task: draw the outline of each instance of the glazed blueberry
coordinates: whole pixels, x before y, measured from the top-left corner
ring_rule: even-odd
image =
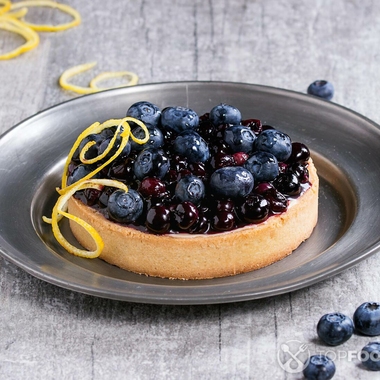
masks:
[[[172,207],[171,212],[172,210],[172,216],[175,224],[178,229],[183,230],[187,230],[193,226],[198,221],[199,212],[196,206],[190,202],[186,201],[178,204]]]
[[[145,177],[141,182],[139,186],[139,193],[145,198],[152,198],[159,199],[163,198],[167,195],[167,191],[165,183],[161,180],[157,178],[153,177]]]
[[[270,202],[261,195],[257,194],[249,194],[243,203],[239,206],[237,210],[240,218],[249,223],[260,223],[264,221],[268,218],[270,209]]]
[[[307,90],[307,93],[313,95],[320,97],[327,100],[331,100],[334,94],[334,89],[333,85],[329,82],[325,80],[317,80],[310,84]]]
[[[303,373],[304,377],[308,380],[327,380],[332,379],[335,373],[336,369],[334,362],[331,359],[324,355],[314,355],[309,358],[308,365],[304,368]]]
[[[355,326],[356,330],[361,333],[365,335],[372,336],[380,335],[380,303],[376,302],[365,302],[357,308],[354,314],[353,319]]]
[[[320,339],[325,343],[329,345],[334,346],[341,344],[347,341],[352,335],[354,331],[354,325],[352,320],[347,316],[341,313],[330,313],[322,316],[317,325],[317,333]]]
[[[135,151],[140,151],[146,148],[150,147],[158,149],[162,147],[164,143],[164,137],[162,131],[158,127],[154,127],[147,124],[147,128],[149,133],[149,139],[145,144],[140,144],[130,139],[131,148]],[[136,138],[141,139],[145,138],[145,133],[142,128],[138,127],[133,129],[132,133]]]
[[[223,103],[213,107],[209,114],[209,118],[213,125],[217,126],[221,124],[240,125],[242,118],[241,113],[236,107]]]
[[[161,112],[157,106],[147,101],[142,101],[132,104],[128,110],[126,115],[132,117],[152,126],[157,126],[160,120]]]
[[[310,152],[308,148],[305,144],[297,142],[293,142],[292,145],[292,152],[289,158],[288,157],[288,162],[293,163],[299,163],[304,164],[309,160],[310,156]]]
[[[301,185],[299,180],[296,174],[294,173],[288,172],[286,173],[281,173],[274,179],[273,184],[278,191],[284,194],[292,196],[299,195],[301,190]]]
[[[235,228],[236,226],[235,217],[233,213],[229,211],[217,211],[213,217],[211,221],[213,229],[219,231],[229,231]]]
[[[187,158],[188,162],[194,163],[195,162],[204,162],[208,160],[210,156],[209,148],[205,140],[197,133],[193,131],[186,131],[178,135],[174,141],[173,146],[174,152],[182,156]]]
[[[210,191],[217,197],[234,198],[238,198],[247,196],[252,190],[254,185],[254,179],[251,173],[246,169],[242,167],[238,166],[230,166],[218,169],[211,175],[209,183]]]
[[[148,210],[145,224],[148,229],[156,233],[163,234],[169,231],[171,223],[170,209],[163,205],[154,205]]]
[[[194,175],[187,175],[179,180],[175,188],[175,195],[181,202],[186,201],[192,202],[193,204],[198,205],[205,196],[205,187],[203,181],[198,177]]]
[[[139,153],[134,163],[134,172],[137,178],[137,179],[141,180],[146,177],[152,177],[163,178],[169,169],[170,165],[169,159],[160,151],[156,149],[152,148],[147,148]]]
[[[273,129],[267,129],[262,132],[257,138],[255,142],[255,146],[256,150],[268,152],[272,154],[276,157],[278,161],[283,162],[287,160],[290,156],[292,151],[292,143],[290,137],[286,134],[280,131]]]
[[[248,153],[252,152],[254,142],[256,138],[255,134],[248,128],[240,125],[234,125],[225,129],[223,139],[228,145],[231,149],[233,153],[242,152]]]
[[[380,371],[380,342],[371,342],[362,348],[360,358],[363,366],[369,370],[374,371]]]
[[[143,201],[141,197],[137,191],[129,189],[128,193],[122,190],[115,190],[111,195],[108,200],[108,204],[107,209],[110,217],[114,220],[121,223],[130,223],[136,221],[142,213],[143,209]]]
[[[199,122],[199,117],[196,112],[189,108],[178,106],[174,107],[167,107],[162,110],[161,118],[161,122],[162,128],[167,130],[174,131],[177,133],[180,133],[187,130],[193,130],[198,126]]]
[[[267,182],[271,181],[276,178],[279,174],[279,167],[278,162],[276,158],[273,154],[267,152],[259,151],[250,156],[244,165],[244,167],[250,171],[254,177],[256,183],[259,182]]]

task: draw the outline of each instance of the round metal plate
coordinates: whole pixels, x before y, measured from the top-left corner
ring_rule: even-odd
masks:
[[[248,84],[215,82],[183,82],[144,85],[107,91],[78,98],[53,107],[22,122],[0,138],[0,168],[1,172],[0,193],[0,252],[4,257],[36,277],[65,288],[96,296],[128,301],[165,304],[201,304],[240,301],[272,296],[308,286],[336,274],[378,251],[380,243],[378,228],[380,216],[378,193],[380,186],[380,129],[375,123],[347,109],[311,96],[279,89]],[[95,121],[124,117],[127,109],[133,103],[142,100],[150,101],[162,108],[169,105],[188,106],[202,115],[221,101],[240,108],[244,118],[257,118],[289,134],[294,141],[302,141],[310,147],[321,180],[319,221],[311,237],[291,255],[280,262],[253,272],[221,279],[190,281],[175,281],[137,275],[112,266],[99,259],[89,260],[72,256],[59,246],[52,235],[50,226],[42,222],[42,216],[50,214],[57,196],[54,188],[59,185],[65,157],[79,133]],[[63,222],[63,232],[71,238],[67,223]]]

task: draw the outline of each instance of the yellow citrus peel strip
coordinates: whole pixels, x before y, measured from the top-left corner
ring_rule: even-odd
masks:
[[[26,25],[15,18],[6,15],[0,15],[0,28],[15,33],[19,34],[25,38],[26,42],[22,45],[11,51],[7,53],[0,55],[0,60],[5,60],[13,58],[21,54],[31,50],[38,46],[39,42],[39,37],[37,33],[32,29],[26,26]]]
[[[51,219],[43,216],[43,220],[47,223],[51,224],[54,237],[68,252],[80,257],[87,258],[95,258],[99,256],[104,246],[103,240],[95,229],[85,221],[67,212],[67,203],[70,198],[77,191],[89,188],[100,189],[104,186],[114,187],[128,192],[128,187],[119,181],[108,179],[97,179],[91,178],[116,158],[122,151],[130,138],[137,143],[143,144],[149,140],[149,132],[145,124],[138,120],[131,117],[126,117],[122,119],[110,119],[101,124],[98,122],[94,123],[79,135],[72,147],[66,161],[63,172],[62,179],[62,188],[57,190],[60,195],[53,209]],[[107,128],[115,127],[117,124],[117,129],[106,150],[100,155],[90,160],[85,159],[85,153],[92,144],[87,143],[82,149],[80,153],[80,158],[87,163],[94,163],[106,157],[113,147],[119,135],[121,138],[121,143],[115,154],[103,164],[86,176],[69,186],[67,186],[67,179],[68,167],[71,161],[73,155],[79,147],[82,140],[89,135],[94,133],[98,133]],[[63,216],[77,223],[87,231],[95,242],[96,248],[92,251],[85,250],[78,248],[67,241],[62,234],[58,224]],[[128,122],[133,122],[140,126],[145,132],[145,137],[141,139],[136,138],[132,133]]]
[[[0,11],[0,15],[4,14],[4,13],[9,11],[11,7],[11,1],[9,0],[0,0],[0,7],[1,5]]]
[[[23,21],[25,25],[26,25],[34,30],[44,32],[56,32],[66,30],[75,27],[81,23],[81,16],[76,10],[69,6],[64,4],[58,3],[54,1],[48,0],[30,0],[26,1],[23,1],[11,4],[11,10],[13,10],[25,7],[49,7],[57,9],[72,16],[73,20],[70,22],[57,25],[53,25],[35,24]]]
[[[128,71],[110,72],[104,72],[99,74],[91,80],[88,87],[80,86],[70,83],[69,80],[74,76],[85,72],[93,68],[96,64],[96,62],[87,63],[75,66],[64,71],[60,77],[59,82],[60,86],[65,89],[71,91],[75,92],[79,94],[89,94],[97,92],[103,90],[113,88],[137,85],[139,77],[134,73]],[[106,88],[102,88],[98,87],[98,82],[108,79],[119,77],[127,76],[129,80],[127,84]]]

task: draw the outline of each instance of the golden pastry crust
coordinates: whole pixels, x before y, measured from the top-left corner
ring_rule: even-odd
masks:
[[[151,276],[175,279],[207,279],[234,275],[262,268],[282,259],[291,253],[304,241],[310,236],[317,222],[318,216],[318,199],[319,181],[314,164],[310,158],[309,163],[310,187],[296,200],[291,202],[287,211],[281,214],[272,216],[262,223],[254,225],[250,225],[228,232],[202,235],[180,234],[170,234],[158,235],[147,233],[109,221],[100,213],[72,197],[69,201],[69,212],[84,220],[94,227],[103,239],[105,245],[100,258],[111,264],[132,272]],[[94,243],[91,237],[77,223],[70,221],[71,230],[79,242],[87,249],[94,249]]]

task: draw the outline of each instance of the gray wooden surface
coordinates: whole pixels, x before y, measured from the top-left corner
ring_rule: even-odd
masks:
[[[52,105],[79,96],[61,89],[57,82],[62,71],[77,64],[98,61],[97,70],[129,70],[138,74],[142,83],[184,80],[222,80],[261,84],[305,92],[308,85],[316,79],[327,79],[333,82],[336,90],[334,101],[380,123],[380,2],[372,0],[219,0],[135,0],[131,1],[113,0],[64,0],[82,14],[82,25],[64,32],[40,34],[41,40],[38,48],[15,59],[0,62],[0,132],[4,132],[22,120]],[[310,352],[326,352],[336,358],[337,371],[334,379],[372,379],[380,376],[362,369],[355,355],[369,341],[379,339],[355,335],[342,346],[330,348],[323,345],[316,338],[315,326],[320,316],[327,312],[340,311],[351,315],[357,306],[367,300],[380,300],[379,289],[380,256],[376,255],[333,278],[296,292],[263,300],[210,306],[164,306],[137,304],[100,299],[62,289],[34,278],[0,257],[0,379],[299,379],[303,376],[285,371],[279,364],[286,359],[281,345],[292,340],[307,344]],[[0,52],[16,45],[22,39],[0,29]],[[43,12],[37,10],[30,15],[36,20],[66,20],[65,16],[58,16],[50,10]]]

